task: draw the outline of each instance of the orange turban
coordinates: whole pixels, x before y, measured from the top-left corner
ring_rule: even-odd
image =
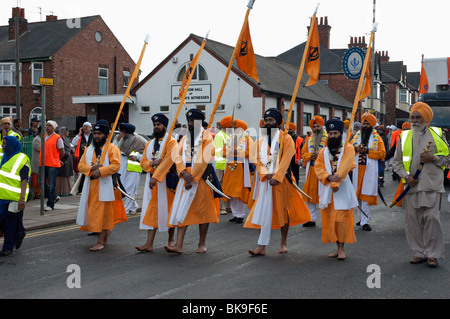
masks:
[[[297,129],[297,127],[294,123],[290,122],[289,124],[289,128],[293,130],[294,131],[298,130]]]
[[[404,122],[406,123],[403,123],[402,127],[403,131],[405,129],[411,129],[411,124],[409,122]]]
[[[345,120],[344,123],[344,128],[348,128],[349,126],[349,120]]]
[[[372,126],[370,127],[375,127],[377,123],[377,120],[375,116],[369,113],[364,113],[361,118],[361,123],[365,123],[363,122],[366,121]]]
[[[222,128],[226,128],[239,127],[245,130],[249,127],[247,125],[244,121],[240,120],[234,120],[234,122],[233,124],[232,116],[227,116],[220,121],[220,126],[221,124]]]
[[[323,127],[325,123],[323,118],[319,116],[315,116],[310,120],[309,125],[312,130],[314,125],[316,123]]]
[[[422,116],[428,125],[430,123],[433,117],[433,112],[431,108],[430,108],[428,104],[421,102],[416,102],[411,108],[410,113],[411,115],[414,111],[418,111]]]
[[[237,128],[242,128],[244,131],[247,130],[248,126],[247,126],[246,122],[237,119],[237,120],[234,121],[234,126]]]
[[[221,120],[220,123],[221,127],[224,128],[231,128],[232,126],[232,116],[227,116]]]

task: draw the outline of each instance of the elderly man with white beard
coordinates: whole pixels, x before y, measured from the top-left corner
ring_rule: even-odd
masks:
[[[412,106],[410,113],[411,130],[402,132],[396,150],[393,161],[393,169],[400,176],[405,187],[409,185],[411,188],[403,198],[402,204],[405,215],[405,229],[408,245],[414,256],[410,261],[411,265],[426,262],[431,267],[437,267],[437,258],[444,258],[444,246],[442,230],[440,222],[440,211],[442,195],[445,191],[444,186],[444,166],[450,163],[449,148],[442,129],[428,126],[433,117],[433,112],[429,106],[421,101]],[[413,177],[423,162],[423,168],[417,179]]]

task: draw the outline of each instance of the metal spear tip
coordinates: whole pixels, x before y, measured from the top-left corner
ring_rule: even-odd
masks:
[[[150,38],[149,34],[146,34],[146,36],[144,42],[148,44],[149,40],[149,36]]]
[[[320,3],[318,3],[315,9],[314,14],[317,14],[319,6],[320,6]]]
[[[253,7],[255,0],[249,0],[249,2],[247,6],[249,9],[253,9]]]
[[[377,28],[379,23],[377,22],[376,21],[373,25],[372,32],[377,32]]]

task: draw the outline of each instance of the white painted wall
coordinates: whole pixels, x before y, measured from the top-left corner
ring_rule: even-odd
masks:
[[[166,113],[170,120],[170,125],[174,119],[179,104],[171,104],[171,89],[172,85],[180,85],[181,83],[177,81],[177,76],[182,67],[189,62],[191,53],[195,56],[199,49],[199,45],[191,41],[176,54],[177,63],[169,61],[140,88],[136,92],[137,101],[136,106],[132,106],[129,113],[130,123],[136,126],[136,131],[140,133],[150,134],[154,131],[151,119],[152,114],[161,112],[160,106],[169,106],[169,112]],[[231,71],[220,104],[225,104],[225,110],[216,112],[212,126],[226,116],[231,115],[235,106],[235,117],[245,121],[249,127],[259,127],[259,121],[262,116],[262,98],[253,98],[253,89],[248,83],[241,79]],[[210,121],[209,120],[227,69],[227,65],[222,64],[204,49],[198,63],[206,69],[208,77],[208,81],[198,81],[192,80],[191,87],[196,84],[211,84],[211,101],[208,103],[201,103],[187,104],[188,109],[196,107],[196,105],[206,105],[206,121]],[[182,124],[186,123],[185,115],[186,111],[184,106],[177,120]],[[150,106],[149,112],[143,113],[141,107]],[[236,106],[240,103],[240,107]]]

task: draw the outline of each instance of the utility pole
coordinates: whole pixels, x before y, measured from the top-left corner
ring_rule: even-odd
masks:
[[[371,59],[371,67],[372,83],[371,98],[370,96],[371,102],[371,112],[373,113],[375,112],[374,107],[374,89],[376,88],[375,83],[374,77],[375,71],[375,34],[374,34],[372,46]],[[373,26],[376,22],[376,0],[373,0]]]
[[[16,72],[15,76],[16,86],[16,112],[17,118],[21,119],[22,118],[22,114],[20,96],[20,76],[21,72],[20,68],[19,51],[19,39],[20,35],[19,30],[19,14],[18,9],[15,14],[15,64]]]

